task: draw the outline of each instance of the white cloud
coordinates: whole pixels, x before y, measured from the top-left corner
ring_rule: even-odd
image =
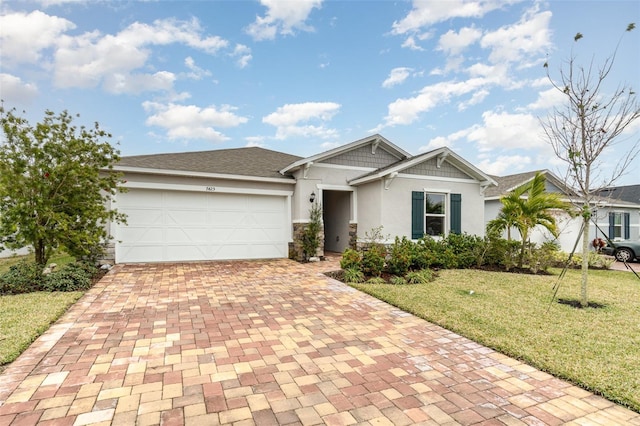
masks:
[[[37,10],[27,14],[20,12],[9,13],[0,16],[0,46],[0,57],[4,67],[25,63],[37,63],[42,61],[42,51],[55,46],[60,36],[67,31],[75,28],[75,24],[63,18],[48,15]]]
[[[484,101],[484,99],[491,93],[485,89],[481,89],[475,92],[474,92],[472,96],[469,100],[461,102],[458,106],[458,111],[462,111],[466,109],[470,106],[476,105]]]
[[[538,119],[534,115],[526,114],[512,114],[505,112],[487,111],[483,113],[483,125],[475,125],[468,135],[468,140],[477,143],[481,151],[487,151],[498,148],[507,149],[525,149],[529,150],[543,148],[546,144],[545,140],[541,137],[542,131]]]
[[[18,77],[5,73],[0,73],[0,85],[1,91],[0,98],[9,104],[26,104],[38,96],[38,89],[36,85],[24,82]]]
[[[151,74],[137,73],[133,71],[142,68],[146,65],[151,55],[150,46],[180,43],[212,54],[227,46],[227,42],[217,37],[201,37],[198,20],[183,21],[169,20],[156,20],[152,25],[135,22],[118,34],[102,36],[99,32],[86,33],[77,37],[63,36],[60,42],[60,46],[55,55],[56,66],[54,80],[59,87],[94,87],[102,83],[107,91],[114,93],[139,93],[143,91],[166,90],[172,87],[174,78],[172,73],[164,71]]]
[[[468,27],[464,27],[457,32],[450,30],[439,38],[437,49],[445,52],[451,55],[458,55],[464,51],[469,46],[479,40],[482,35],[481,31],[477,29]]]
[[[264,148],[266,145],[264,141],[266,139],[262,136],[254,136],[250,137],[246,137],[244,138],[247,142],[245,146],[246,147],[259,147]]]
[[[340,147],[338,146],[343,145],[339,142],[325,142],[320,145],[323,150],[328,151],[335,148]]]
[[[432,109],[439,105],[449,102],[452,97],[459,96],[472,92],[481,88],[489,82],[485,79],[479,78],[473,78],[463,82],[443,82],[424,87],[417,96],[410,98],[399,99],[388,105],[388,114],[385,118],[385,126],[406,125],[415,122],[419,117],[419,115]]]
[[[527,170],[529,165],[531,165],[532,161],[530,157],[521,155],[502,155],[495,157],[488,157],[484,159],[477,165],[479,169],[488,174],[499,176],[507,174],[513,174],[518,172]]]
[[[324,122],[331,120],[335,114],[339,111],[341,105],[333,102],[309,102],[297,104],[287,104],[279,108],[274,112],[264,117],[261,121],[276,127],[276,139],[284,139],[294,136],[329,138],[338,136],[336,130],[325,127]],[[308,122],[320,121],[322,124],[320,126],[308,124]]]
[[[529,67],[543,59],[542,54],[546,53],[551,47],[551,32],[549,27],[552,13],[548,11],[539,12],[536,7],[528,11],[516,24],[504,26],[495,31],[486,33],[482,38],[480,44],[484,48],[491,49],[489,60],[493,63],[518,63],[520,68]]]
[[[215,142],[220,142],[230,139],[215,128],[221,128],[235,127],[249,120],[232,112],[237,108],[227,105],[222,105],[221,107],[211,106],[203,108],[193,105],[163,104],[155,102],[143,102],[143,108],[150,114],[145,123],[146,125],[160,127],[166,130],[168,138],[173,140],[192,139],[200,139]]]
[[[447,136],[439,136],[432,139],[428,143],[428,144],[419,148],[419,152],[425,152],[429,151],[443,147],[452,147],[455,142],[466,137],[469,133],[469,129],[464,129],[453,133]]]
[[[393,69],[392,69],[387,79],[382,83],[382,87],[387,88],[403,83],[411,74],[413,70],[412,68],[404,67],[398,67]]]
[[[521,0],[510,0],[506,1],[492,0],[480,0],[476,1],[460,0],[414,0],[412,9],[402,20],[393,22],[392,33],[397,35],[401,35],[418,31],[426,27],[455,18],[480,18],[490,11],[500,8],[509,3],[514,3]]]
[[[294,30],[309,31],[313,31],[313,27],[306,24],[306,20],[314,8],[320,8],[323,0],[301,0],[293,1],[271,0],[260,0],[261,4],[268,9],[264,17],[257,16],[255,21],[245,29],[247,33],[256,40],[270,40],[275,38],[277,34],[286,35],[294,34]]]
[[[232,57],[237,58],[236,63],[240,68],[244,68],[248,65],[252,58],[251,49],[245,45],[241,44],[236,44],[235,48],[231,54]]]
[[[115,94],[137,94],[149,91],[170,91],[176,79],[175,74],[165,71],[161,71],[153,74],[136,74],[116,73],[105,76],[103,83],[103,87],[107,92]]]
[[[408,36],[402,44],[401,47],[411,49],[409,50],[422,51],[425,50],[420,46],[417,43],[414,37],[412,36]]]
[[[539,92],[536,101],[528,105],[527,104],[527,109],[540,110],[546,110],[563,104],[567,99],[566,95],[555,88],[551,88],[544,91]]]
[[[191,71],[185,74],[187,77],[196,80],[200,80],[204,77],[211,76],[211,72],[207,70],[201,68],[195,64],[195,60],[191,57],[187,56],[184,61],[185,66]]]

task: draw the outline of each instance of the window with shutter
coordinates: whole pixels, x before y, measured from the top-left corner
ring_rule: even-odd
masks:
[[[461,233],[461,194],[451,194],[432,192],[412,191],[412,224],[411,233],[412,239],[416,239],[421,238],[425,235],[436,236],[445,236],[448,232]],[[450,229],[445,228],[448,222]],[[447,198],[449,198],[449,202],[447,204]]]

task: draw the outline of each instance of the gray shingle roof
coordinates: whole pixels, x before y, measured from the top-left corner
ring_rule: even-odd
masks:
[[[564,194],[569,196],[575,193],[573,190],[565,185],[562,181],[553,174],[547,170],[538,170],[505,176],[490,176],[498,183],[498,187],[488,187],[484,194],[486,198],[499,197],[508,193],[514,189],[532,180],[538,172],[543,173],[548,182],[554,185],[561,190],[563,190]]]
[[[122,157],[117,166],[125,167],[207,173],[224,174],[268,178],[288,178],[281,175],[278,171],[292,163],[301,159],[301,157],[257,147],[242,148],[227,149],[193,152],[189,152],[143,155]]]
[[[615,187],[608,188],[604,190],[600,191],[599,195],[605,197],[609,197],[615,199],[626,201],[638,204],[640,204],[640,184],[636,185],[632,185]]]

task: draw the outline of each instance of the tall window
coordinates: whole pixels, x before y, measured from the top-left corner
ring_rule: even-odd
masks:
[[[630,239],[630,214],[627,212],[609,212],[609,239]]]
[[[613,216],[613,238],[622,238],[622,214],[620,213],[614,213]]]
[[[425,193],[425,234],[433,236],[445,235],[446,209],[445,207],[446,195],[439,193]]]

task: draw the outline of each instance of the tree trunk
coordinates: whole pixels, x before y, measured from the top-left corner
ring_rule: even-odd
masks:
[[[580,303],[581,307],[586,308],[588,305],[588,297],[587,293],[588,283],[588,269],[589,265],[588,261],[589,255],[589,217],[585,216],[583,218],[583,225],[582,256],[581,279],[581,298]]]
[[[36,241],[34,245],[35,259],[36,264],[40,265],[42,267],[46,266],[46,262],[49,260],[46,257],[46,250],[44,242],[42,239]]]

